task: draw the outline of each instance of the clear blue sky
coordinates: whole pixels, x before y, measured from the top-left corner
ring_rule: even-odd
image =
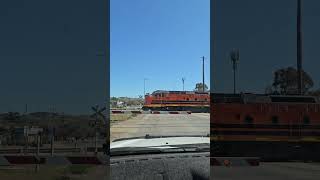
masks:
[[[232,48],[240,48],[240,61],[238,71],[238,91],[264,92],[265,87],[272,82],[274,71],[280,68],[291,66],[296,67],[296,0],[217,0],[216,25],[216,57],[212,69],[213,91],[226,92],[233,92],[233,79],[232,66],[228,54]],[[320,80],[320,73],[319,69],[320,65],[319,57],[320,27],[319,23],[320,15],[320,0],[302,0],[303,30],[303,67],[306,72],[310,74],[314,81],[314,88],[319,88]]]
[[[149,78],[146,82],[146,92],[151,92],[158,89],[167,90],[182,90],[182,77],[186,77],[185,86],[185,90],[194,90],[196,82],[202,82],[202,65],[201,56],[206,56],[205,65],[205,83],[210,87],[210,11],[209,0],[111,0],[111,20],[110,24],[111,38],[111,53],[110,82],[110,96],[123,96],[136,97],[143,94],[143,90],[144,78]]]
[[[22,0],[0,0],[0,20],[1,24],[0,33],[0,80],[1,84],[0,93],[0,112],[15,111],[24,112],[27,103],[29,112],[42,111],[48,111],[49,107],[54,106],[59,112],[84,114],[88,113],[92,113],[90,107],[98,103],[103,103],[105,99],[107,86],[106,82],[107,78],[106,57],[96,55],[102,55],[106,49],[107,16],[106,1],[102,0],[93,1],[83,0],[58,0],[52,1],[34,0],[30,1]]]

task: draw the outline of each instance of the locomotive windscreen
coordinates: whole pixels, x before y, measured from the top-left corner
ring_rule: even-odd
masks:
[[[211,99],[213,103],[242,103],[243,101],[240,94],[220,94],[216,93],[218,94],[212,94],[212,98]]]
[[[260,94],[212,94],[212,98],[211,99],[213,103],[271,103],[269,102],[280,103],[282,102],[287,103],[316,103],[318,102],[316,98],[315,97],[299,96],[272,96]]]

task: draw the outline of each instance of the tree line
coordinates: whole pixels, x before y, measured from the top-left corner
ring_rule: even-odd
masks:
[[[272,84],[268,85],[265,90],[265,93],[268,94],[290,95],[298,94],[298,73],[296,69],[292,67],[286,67],[288,68],[283,68],[276,70],[273,74],[273,80]],[[320,89],[312,89],[314,86],[314,82],[312,78],[307,72],[303,71],[302,72],[302,91],[304,95],[309,95],[320,96]]]

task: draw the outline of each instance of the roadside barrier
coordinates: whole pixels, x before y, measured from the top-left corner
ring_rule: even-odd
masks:
[[[39,156],[27,156],[11,155],[7,155],[5,156],[0,156],[0,166],[18,165],[33,164],[55,165],[59,165],[78,164],[99,165],[106,164],[108,160],[107,156],[45,156],[47,157]]]
[[[129,110],[111,110],[110,113],[113,114],[191,114],[191,111],[145,111]]]
[[[95,151],[95,147],[89,147],[85,148],[54,148],[54,152],[57,153],[80,153],[83,151],[89,152],[93,152]],[[32,153],[37,153],[37,149],[36,148],[28,149],[22,149],[14,148],[16,149],[11,148],[13,149],[0,149],[0,154],[8,155],[11,154],[15,154]],[[49,148],[40,148],[39,151],[41,153],[51,153],[51,149]],[[99,147],[97,148],[99,152],[103,152],[103,148]]]

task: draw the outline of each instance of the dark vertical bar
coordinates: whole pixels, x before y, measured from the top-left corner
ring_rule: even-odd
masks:
[[[233,66],[233,72],[234,72],[233,74],[234,78],[233,76],[234,80],[234,94],[236,94],[236,63],[234,60],[233,64],[234,68]]]
[[[212,0],[211,2],[210,0],[210,58],[210,92],[213,93],[214,85],[214,64],[216,55],[215,50],[216,46],[215,45],[216,27],[215,19],[216,7],[216,0]]]
[[[25,121],[25,128],[26,126],[25,131],[25,142],[26,140],[25,144],[26,148],[25,146],[26,149],[26,152],[28,152],[28,125],[27,116],[26,118],[28,111],[28,106],[29,105],[25,104],[25,117],[24,115]]]
[[[50,144],[51,142],[50,147],[51,156],[55,155],[54,154],[54,134],[53,130],[54,131],[52,127],[51,131],[52,131],[51,140]]]
[[[98,153],[98,143],[97,145],[98,141],[97,143],[98,139],[98,136],[97,127],[94,128],[96,128],[95,137],[95,149],[94,154],[97,155]]]
[[[203,92],[205,92],[205,85],[204,80],[205,82],[204,77],[204,56],[201,58],[203,58],[202,61],[203,59],[202,69],[203,73],[202,71],[202,77],[203,75],[202,79],[203,83],[202,82],[203,86]]]
[[[106,19],[105,26],[106,31],[105,34],[105,40],[106,56],[106,60],[105,58],[106,64],[106,77],[105,92],[106,101],[105,103],[106,109],[105,113],[106,117],[105,125],[106,123],[106,139],[105,152],[107,156],[106,169],[106,174],[107,175],[102,178],[107,180],[110,179],[110,153],[110,0],[106,0],[106,6],[105,15]]]
[[[215,51],[216,45],[215,46],[216,30],[216,5],[216,0],[211,0],[210,3],[210,111],[210,137],[212,137],[214,135],[212,130],[213,120],[212,115],[211,117],[211,112],[213,112],[213,107],[212,103],[213,97],[212,95],[215,87],[214,84],[214,63],[216,59],[216,55]],[[214,143],[211,139],[210,142],[210,157],[212,157],[214,156],[213,151],[215,147],[213,145]],[[215,164],[210,160],[210,176],[212,180],[213,174],[213,172],[211,167]]]
[[[38,133],[37,136],[37,154],[36,154],[38,158],[40,154],[40,133]]]
[[[144,98],[145,96],[145,83],[146,79],[144,79]]]
[[[182,78],[183,84],[183,92],[184,90],[184,78]]]
[[[302,21],[301,14],[301,0],[297,0],[297,63],[298,81],[298,92],[301,96],[303,93],[302,89],[303,87],[302,70],[302,32],[301,25]]]
[[[106,66],[107,70],[105,71],[107,72],[106,77],[107,75],[106,82],[106,105],[106,130],[107,138],[106,136],[107,151],[106,153],[109,157],[110,153],[110,110],[109,112],[110,106],[109,100],[110,98],[110,57],[110,0],[107,0],[106,3],[106,30],[105,34],[106,38],[106,63],[107,61]]]

